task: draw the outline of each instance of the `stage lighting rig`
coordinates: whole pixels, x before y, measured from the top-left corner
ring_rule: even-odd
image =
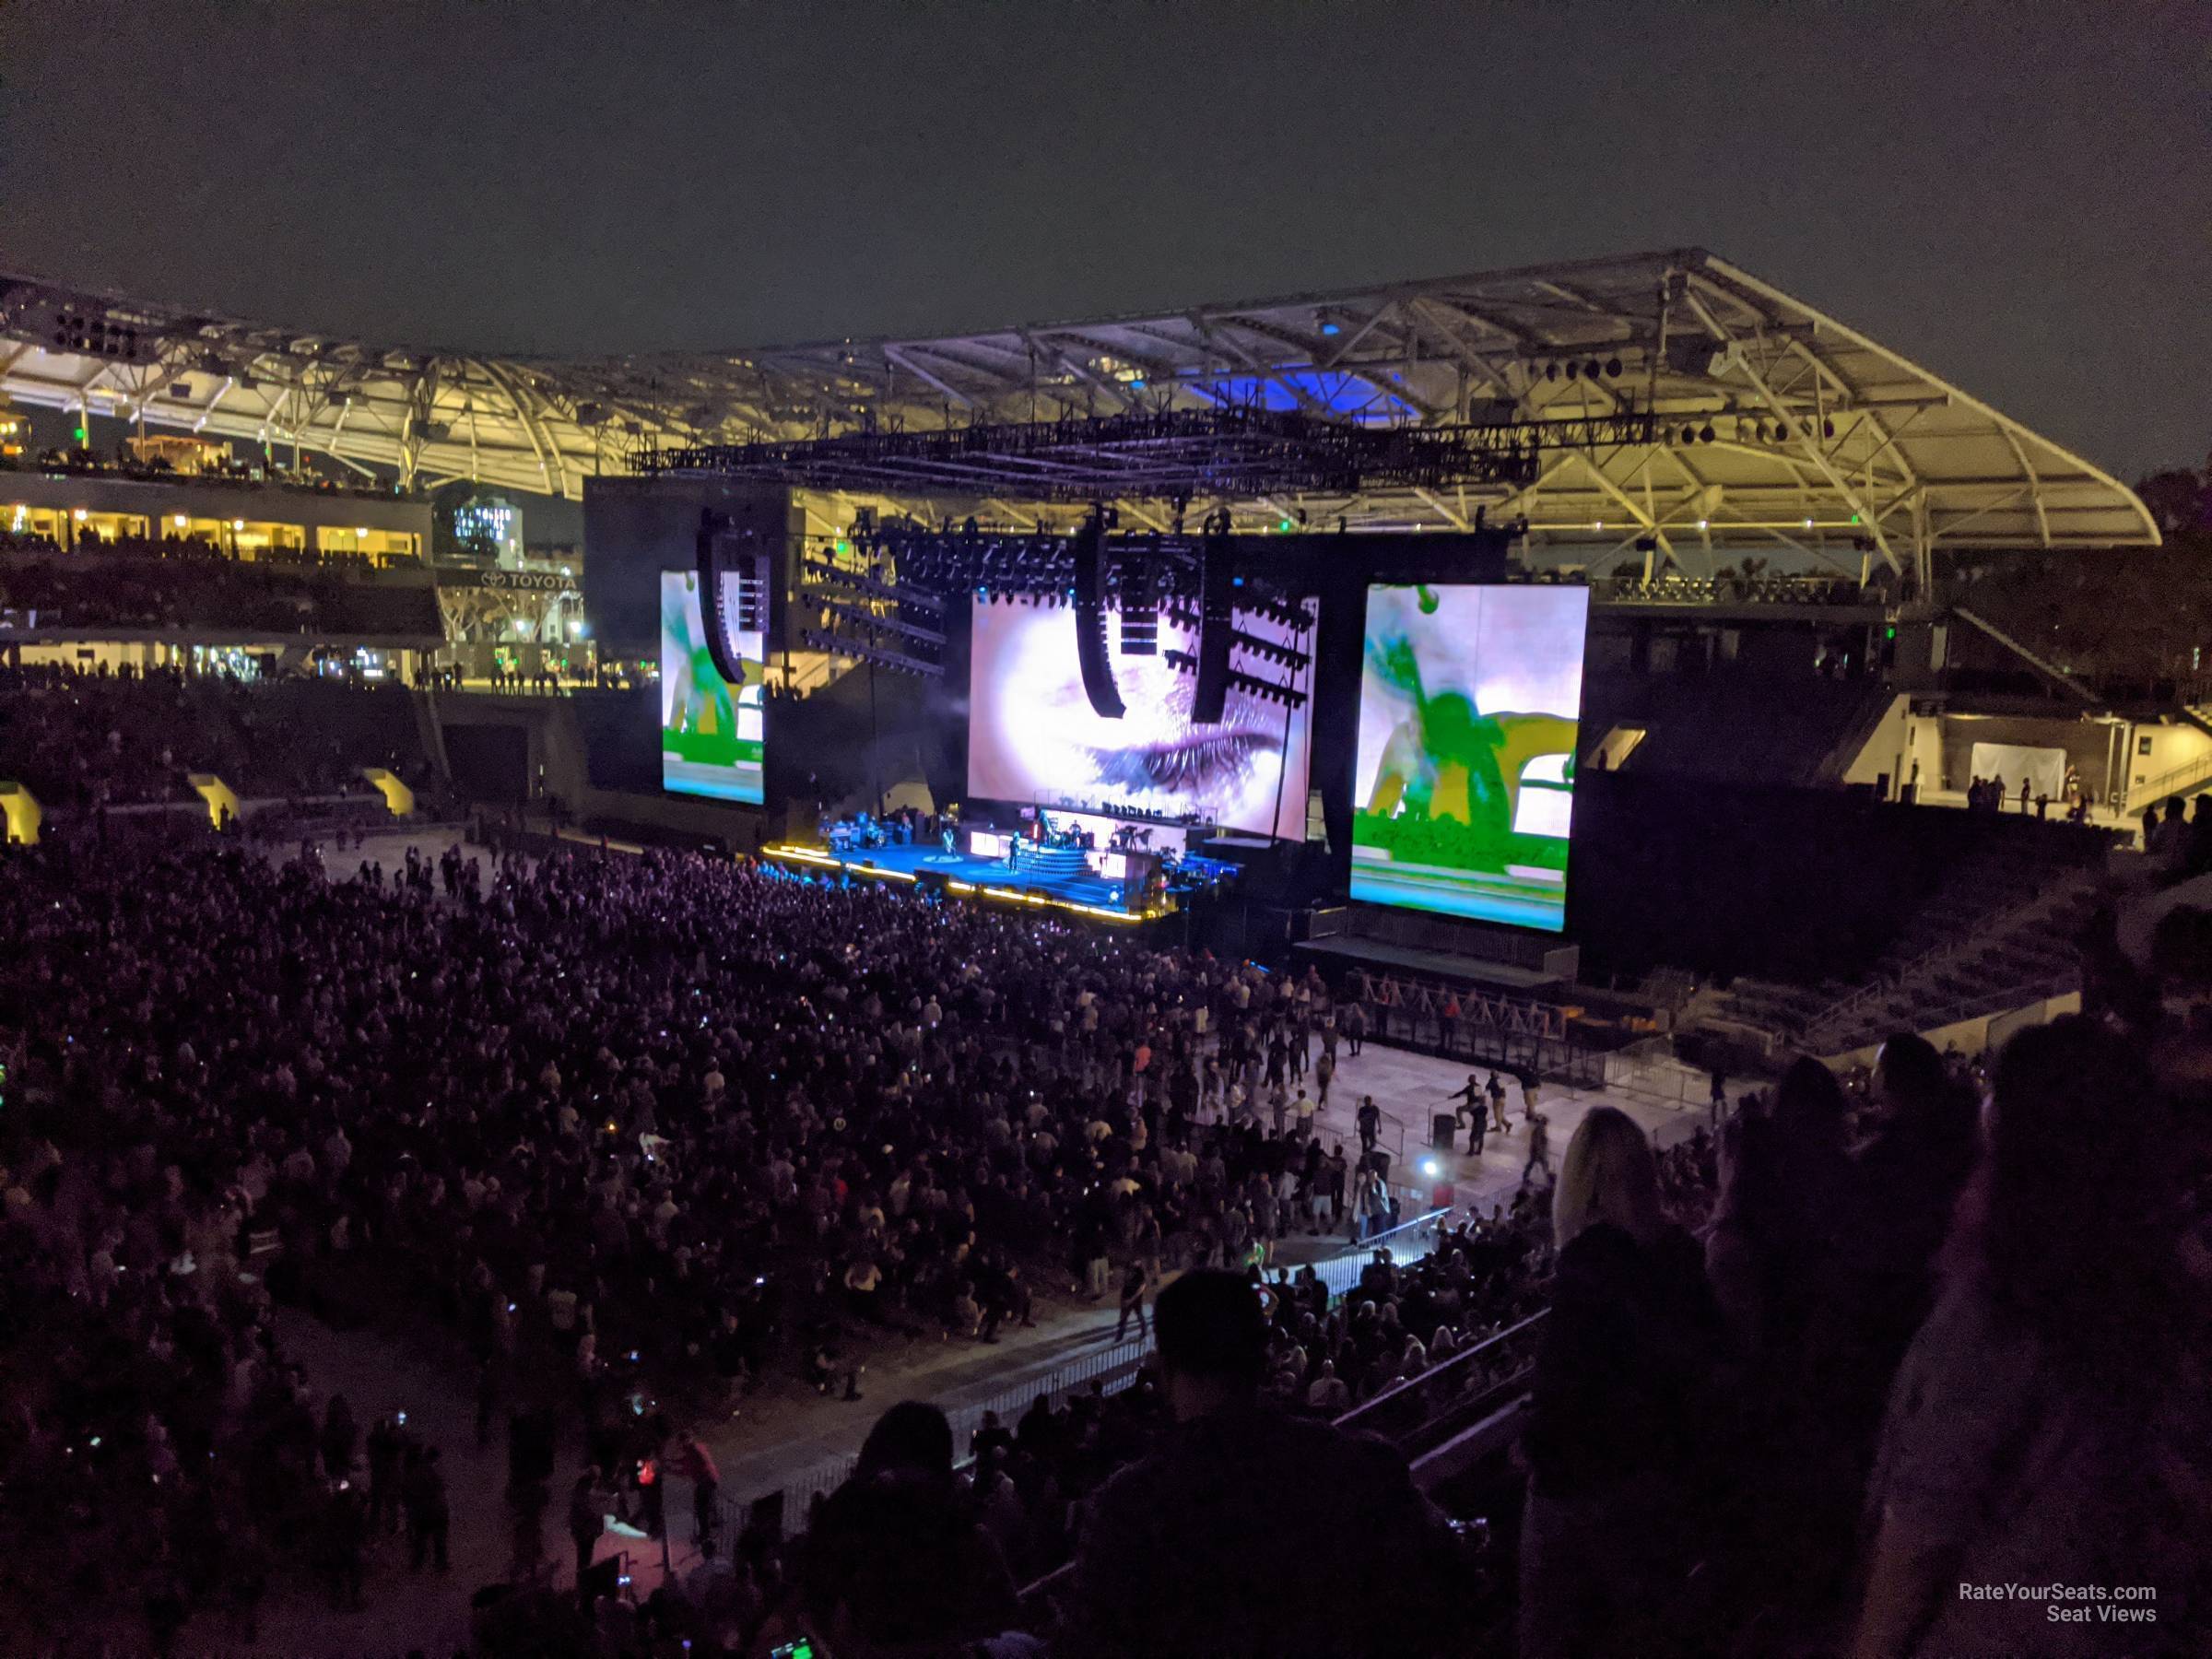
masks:
[[[1303,706],[1307,700],[1306,693],[1293,686],[1272,681],[1237,670],[1226,670],[1225,689],[1233,687],[1263,700],[1281,703],[1294,709]],[[1163,659],[1178,671],[1195,675],[1202,669],[1199,660],[1187,653],[1171,650],[1162,653]],[[1220,717],[1218,713],[1210,724],[1218,724]]]

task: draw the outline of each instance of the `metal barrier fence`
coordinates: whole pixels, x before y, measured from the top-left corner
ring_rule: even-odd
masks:
[[[1536,1335],[1547,1315],[1542,1311],[1433,1365],[1420,1375],[1404,1380],[1335,1418],[1338,1428],[1377,1434],[1398,1444],[1461,1400],[1484,1395],[1508,1379],[1525,1373],[1534,1362]]]
[[[1365,1001],[1373,1040],[1474,1065],[1542,1075],[1578,1084],[1595,1083],[1603,1064],[1602,1053],[1576,1041],[1574,1029],[1561,1007],[1531,1000],[1491,995],[1426,982],[1389,980],[1387,995]]]
[[[1332,1303],[1344,1298],[1358,1282],[1364,1268],[1371,1262],[1374,1250],[1390,1249],[1400,1264],[1408,1259],[1396,1253],[1411,1244],[1432,1239],[1441,1218],[1451,1212],[1445,1209],[1434,1209],[1368,1239],[1312,1265],[1315,1275],[1329,1290]]]
[[[958,1463],[968,1462],[967,1450],[986,1412],[995,1412],[1009,1425],[1041,1394],[1056,1403],[1098,1382],[1111,1395],[1130,1384],[1153,1347],[1148,1330],[1145,1336],[1106,1346],[1071,1359],[1043,1376],[1010,1383],[984,1400],[948,1409]],[[831,1492],[851,1476],[857,1463],[857,1452],[821,1459],[768,1492],[721,1500],[724,1530],[741,1529],[753,1504],[780,1493],[785,1529],[802,1525],[815,1497]],[[1312,1265],[1335,1302],[1355,1287],[1377,1248],[1402,1253],[1409,1244],[1433,1239],[1438,1225],[1448,1210],[1431,1210]]]
[[[1152,1347],[1148,1328],[1146,1335],[1100,1347],[1061,1365],[1045,1375],[1008,1384],[984,1400],[947,1409],[956,1452],[956,1467],[969,1462],[968,1449],[986,1413],[994,1412],[1009,1426],[1041,1395],[1054,1402],[1100,1383],[1104,1394],[1118,1393],[1133,1382]],[[803,1528],[815,1497],[831,1492],[852,1476],[859,1458],[856,1451],[822,1459],[766,1492],[719,1500],[726,1536],[743,1528],[753,1506],[765,1499],[781,1498],[782,1524],[786,1532]]]
[[[1532,1316],[1355,1406],[1332,1420],[1338,1430],[1379,1434],[1402,1449],[1423,1427],[1447,1417],[1461,1405],[1481,1402],[1509,1383],[1524,1381],[1534,1366],[1535,1342],[1547,1310]],[[1073,1572],[1070,1562],[1023,1587],[1018,1594],[1021,1630],[1042,1631],[1054,1618],[1053,1598]]]

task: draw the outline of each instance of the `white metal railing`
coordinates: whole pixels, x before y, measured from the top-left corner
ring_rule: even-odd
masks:
[[[2074,878],[2038,893],[1973,929],[1969,936],[1943,942],[1888,974],[1848,994],[1804,1026],[1801,1036],[1808,1044],[1828,1039],[1839,1030],[1848,1030],[1850,1021],[1873,1003],[1907,991],[1911,981],[1921,979],[1971,955],[1994,948],[2041,913],[2086,892],[2094,877],[2078,872]]]
[[[2123,791],[2124,810],[2136,810],[2139,805],[2161,802],[2171,796],[2179,796],[2199,783],[2212,783],[2212,754],[2171,770]]]
[[[1916,1010],[1909,1022],[1915,1030],[1925,1033],[1953,1024],[2046,1001],[2080,991],[2082,982],[2079,973],[2054,975],[2030,985],[1997,989],[1929,1010]],[[1823,1045],[1833,1052],[1858,1046],[1885,1032],[1885,1029],[1863,1025],[1855,1030],[1847,1027]]]
[[[1148,1329],[1145,1335],[1078,1356],[1041,1376],[1010,1383],[983,1400],[947,1409],[959,1463],[967,1462],[967,1451],[986,1413],[995,1412],[1009,1425],[1041,1395],[1055,1400],[1100,1381],[1109,1394],[1128,1386],[1153,1347]],[[1376,1249],[1403,1250],[1407,1243],[1432,1234],[1447,1210],[1434,1208],[1312,1265],[1335,1301],[1355,1286]],[[766,1489],[783,1493],[786,1524],[801,1524],[815,1496],[832,1491],[852,1475],[859,1455],[856,1451],[823,1458]],[[724,1499],[724,1524],[732,1535],[744,1524],[744,1510],[767,1492],[753,1492],[743,1499]]]
[[[1055,1399],[1100,1381],[1106,1393],[1117,1393],[1132,1382],[1152,1346],[1148,1329],[1146,1335],[1084,1354],[1039,1377],[1009,1384],[982,1401],[946,1410],[953,1430],[957,1464],[968,1462],[967,1451],[986,1413],[995,1411],[1009,1425],[1041,1395]],[[745,1512],[752,1502],[775,1491],[782,1494],[786,1528],[803,1528],[806,1512],[816,1495],[830,1493],[852,1475],[859,1458],[857,1450],[823,1458],[761,1491],[721,1500],[725,1535],[735,1535],[745,1524]]]

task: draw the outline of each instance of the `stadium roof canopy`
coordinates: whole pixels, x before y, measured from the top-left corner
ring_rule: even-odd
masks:
[[[643,450],[1146,411],[1259,407],[1366,425],[1508,426],[1649,412],[1659,427],[1655,441],[1547,445],[1535,481],[1228,503],[1246,521],[1306,512],[1316,526],[1465,528],[1483,506],[1492,521],[1524,515],[1537,538],[1583,544],[1595,559],[1646,539],[1693,565],[1697,550],[1862,552],[1921,571],[1941,548],[2088,548],[2156,543],[2159,533],[2139,500],[2116,479],[1874,341],[1703,250],[1680,250],[1126,317],[940,336],[597,359],[504,358],[351,341],[0,276],[0,390],[18,401],[310,450],[426,485],[455,478],[577,497],[587,477],[631,471]],[[1017,503],[981,499],[981,511],[1033,518]],[[1160,511],[1128,502],[1142,524]]]

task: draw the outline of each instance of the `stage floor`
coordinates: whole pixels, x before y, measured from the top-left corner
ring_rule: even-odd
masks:
[[[968,886],[982,893],[1071,905],[1088,912],[1108,911],[1132,921],[1142,918],[1126,913],[1113,896],[1117,885],[1091,872],[1057,878],[1010,869],[1003,860],[981,858],[962,853],[946,853],[940,845],[914,843],[839,853],[823,847],[771,846],[764,850],[764,857],[817,868],[843,868],[857,877],[881,877],[911,882],[925,873]]]

